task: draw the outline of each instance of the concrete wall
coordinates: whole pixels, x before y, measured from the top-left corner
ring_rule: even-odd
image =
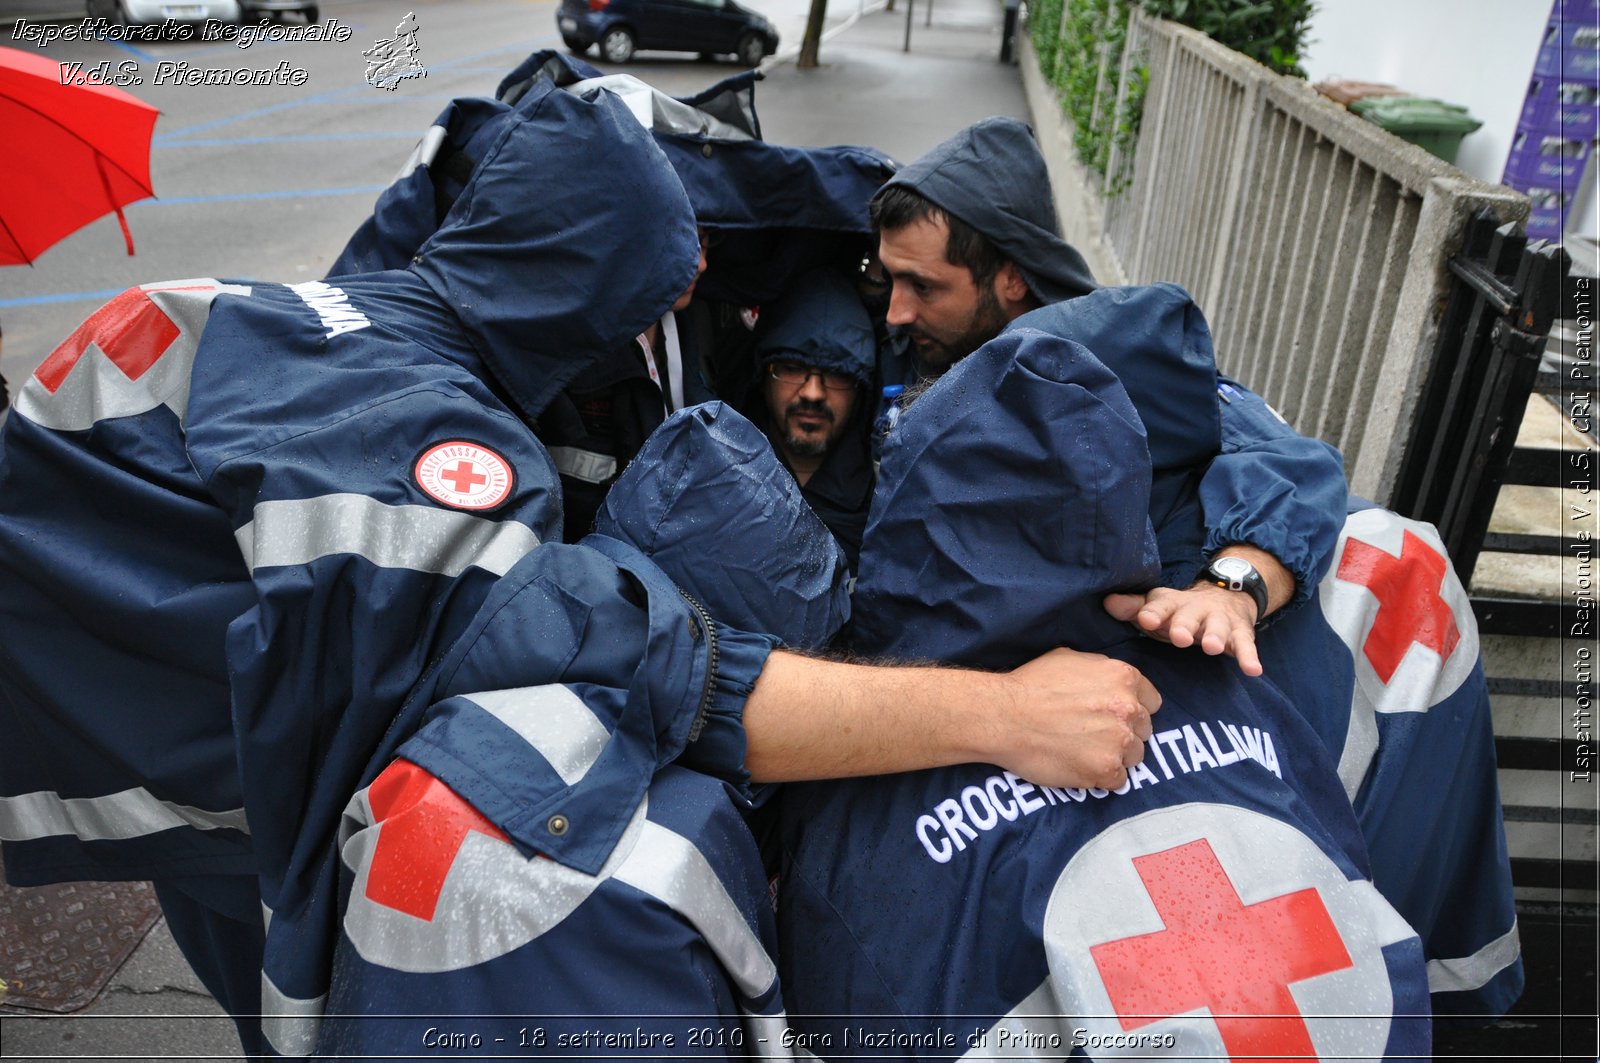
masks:
[[[1535,59],[1552,7],[1550,0],[1322,0],[1310,23],[1312,39],[1303,62],[1313,82],[1336,77],[1392,83],[1411,93],[1435,97],[1466,106],[1485,125],[1463,141],[1456,166],[1479,179],[1499,183],[1517,125]],[[1588,195],[1581,198],[1569,220],[1569,231],[1595,233],[1595,168],[1590,169]]]

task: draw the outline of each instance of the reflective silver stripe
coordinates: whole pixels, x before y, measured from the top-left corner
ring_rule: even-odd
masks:
[[[742,992],[749,997],[758,997],[772,988],[776,978],[775,964],[705,857],[688,839],[655,823],[647,822],[637,845],[616,873],[615,878],[660,899],[689,920],[696,928]]]
[[[133,788],[115,794],[90,798],[63,798],[55,792],[45,791],[0,798],[0,840],[21,841],[67,835],[90,841],[139,838],[182,826],[205,830],[228,828],[248,833],[244,810],[210,811],[163,801],[143,788]]]
[[[289,997],[277,988],[263,971],[261,982],[261,1027],[264,1038],[279,1055],[290,1057],[308,1057],[315,1049],[321,1021],[326,1005],[326,994],[313,999],[301,999]]]
[[[577,82],[565,87],[567,91],[586,99],[592,98],[596,90],[604,89],[618,97],[640,124],[656,131],[708,136],[715,139],[748,141],[754,139],[747,131],[673,98],[630,75],[610,74]]]
[[[389,505],[367,496],[353,493],[327,495],[306,499],[263,502],[256,506],[252,521],[235,532],[242,554],[250,569],[306,564],[325,556],[351,553],[382,567],[414,570],[455,576],[472,565],[502,576],[540,543],[528,527],[512,521],[497,521],[464,512],[419,505]]]
[[[1429,991],[1433,993],[1473,990],[1482,986],[1515,961],[1520,954],[1520,939],[1517,926],[1515,922],[1507,933],[1489,943],[1472,955],[1458,958],[1428,960],[1427,967]]]
[[[391,182],[397,183],[407,177],[419,166],[431,166],[447,136],[448,131],[443,125],[430,126]]]
[[[617,461],[614,457],[574,447],[552,446],[547,449],[557,469],[562,475],[588,483],[605,483],[617,474]]]
[[[1353,803],[1379,749],[1379,739],[1375,714],[1370,705],[1358,695],[1353,697],[1345,743],[1340,756],[1337,772],[1349,800]]]
[[[609,732],[583,701],[564,685],[551,685],[472,694],[468,699],[507,725],[545,758],[567,785],[573,785],[585,776],[609,740]]]

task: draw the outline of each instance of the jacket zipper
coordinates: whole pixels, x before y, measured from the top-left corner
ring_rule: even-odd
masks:
[[[712,698],[719,653],[718,640],[713,621],[709,613],[698,600],[680,587],[678,591],[690,606],[699,622],[697,631],[692,620],[691,629],[698,642],[698,631],[703,629],[707,642],[707,669],[701,697],[687,739],[690,744],[698,739],[706,722]]]

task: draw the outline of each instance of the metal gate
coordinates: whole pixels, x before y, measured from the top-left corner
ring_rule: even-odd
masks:
[[[1561,569],[1560,590],[1517,597],[1473,593],[1472,604],[1484,642],[1485,669],[1494,709],[1497,756],[1528,980],[1516,1028],[1473,1032],[1458,1046],[1479,1052],[1594,1043],[1597,772],[1591,723],[1595,637],[1591,575],[1594,506],[1595,448],[1517,448],[1516,439],[1529,403],[1554,398],[1576,426],[1592,432],[1593,365],[1592,319],[1582,357],[1556,370],[1540,370],[1548,336],[1556,319],[1581,311],[1593,281],[1571,279],[1567,254],[1559,246],[1527,241],[1517,224],[1502,225],[1487,211],[1470,222],[1464,249],[1448,263],[1453,279],[1433,360],[1391,507],[1437,526],[1461,578],[1469,587],[1483,552],[1544,558]],[[1569,514],[1564,499],[1546,531],[1489,532],[1491,514],[1505,485],[1576,491],[1580,504]],[[1448,1031],[1441,1030],[1441,1047],[1453,1047]]]

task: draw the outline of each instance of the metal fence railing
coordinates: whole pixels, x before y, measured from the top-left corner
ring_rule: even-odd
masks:
[[[1413,429],[1449,276],[1446,262],[1460,248],[1468,220],[1486,207],[1508,222],[1527,218],[1527,199],[1510,189],[1473,180],[1443,161],[1351,114],[1298,80],[1278,75],[1189,28],[1133,13],[1120,63],[1121,77],[1102,77],[1106,93],[1124,91],[1130,69],[1148,70],[1148,85],[1131,172],[1114,155],[1108,168],[1119,193],[1100,196],[1097,241],[1123,283],[1173,280],[1189,288],[1209,316],[1223,369],[1266,397],[1297,429],[1340,447],[1355,492],[1383,503],[1390,501]]]

